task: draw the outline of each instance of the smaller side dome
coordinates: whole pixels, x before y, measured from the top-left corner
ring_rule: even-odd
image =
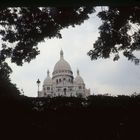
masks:
[[[52,85],[52,80],[49,74],[50,73],[48,69],[47,73],[47,77],[44,81],[44,85]]]
[[[74,81],[76,84],[84,84],[83,78],[80,76],[79,71],[78,69],[77,71],[77,75]]]

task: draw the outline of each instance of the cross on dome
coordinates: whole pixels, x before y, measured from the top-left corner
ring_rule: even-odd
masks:
[[[48,78],[50,73],[48,69],[47,71],[47,77],[48,75]]]
[[[64,58],[63,57],[63,50],[61,48],[60,55],[60,59]]]
[[[77,69],[77,74],[79,77],[79,69]]]

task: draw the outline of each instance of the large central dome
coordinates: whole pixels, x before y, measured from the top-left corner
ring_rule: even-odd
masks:
[[[67,71],[71,71],[71,68],[69,64],[66,60],[64,60],[63,56],[63,52],[61,49],[60,54],[60,60],[55,64],[54,68],[53,73],[60,72],[64,72],[66,70]]]

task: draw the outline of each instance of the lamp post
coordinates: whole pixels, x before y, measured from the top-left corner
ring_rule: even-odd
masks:
[[[39,78],[36,83],[37,83],[38,87],[38,96],[39,94],[39,90],[40,82]]]

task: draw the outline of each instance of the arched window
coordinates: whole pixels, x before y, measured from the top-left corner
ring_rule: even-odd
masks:
[[[81,85],[80,87],[79,85],[79,89],[82,89]]]
[[[64,95],[66,95],[66,88],[64,88]]]
[[[58,79],[56,79],[56,83],[58,84]]]
[[[61,79],[59,79],[59,82],[61,82]]]

